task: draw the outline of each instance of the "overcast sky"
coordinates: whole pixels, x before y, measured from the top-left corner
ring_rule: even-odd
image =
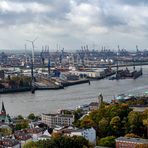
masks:
[[[23,49],[25,43],[29,49],[31,45],[24,40],[32,40],[37,37],[39,38],[35,41],[36,46],[36,50],[40,50],[42,45],[49,45],[50,48],[55,49],[57,44],[60,44],[61,48],[65,47],[65,50],[70,50],[79,49],[83,45],[87,44],[91,50],[94,46],[97,49],[101,49],[101,46],[105,46],[112,49],[117,49],[118,43],[121,48],[132,49],[132,50],[136,48],[136,45],[138,45],[140,49],[148,48],[148,0],[0,0],[0,48],[7,49]]]

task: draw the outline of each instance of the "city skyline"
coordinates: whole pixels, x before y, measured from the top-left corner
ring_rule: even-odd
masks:
[[[138,45],[140,49],[147,49],[147,38],[148,34],[147,32],[148,10],[148,1],[144,0],[139,1],[137,0],[129,1],[131,0],[112,0],[108,1],[100,0],[63,0],[65,1],[55,0],[2,0],[0,3],[0,31],[1,35],[0,40],[0,49],[23,49],[25,43],[29,49],[32,48],[30,44],[25,41],[28,40],[32,40],[37,37],[39,37],[35,43],[36,49],[41,49],[41,45],[48,45],[52,49],[57,49],[57,45],[66,50],[71,50],[80,49],[82,45],[88,45],[91,50],[94,46],[97,49],[101,49],[102,46],[106,46],[106,48],[115,49],[116,51],[118,44],[121,48],[125,48],[128,50],[132,50],[136,49],[136,45]]]

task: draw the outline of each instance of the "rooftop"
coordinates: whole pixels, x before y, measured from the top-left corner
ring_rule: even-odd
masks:
[[[43,115],[50,116],[56,117],[54,116],[61,117],[69,117],[73,118],[73,115],[69,114],[44,114],[43,112]]]
[[[139,143],[144,144],[148,144],[148,139],[136,138],[122,137],[120,137],[116,139],[116,142],[120,141],[129,142]]]
[[[92,102],[88,105],[91,106],[98,106],[98,102]]]
[[[27,133],[30,133],[35,134],[43,132],[43,129],[39,128],[29,128],[31,129],[27,129]]]
[[[19,132],[21,133],[15,133],[15,135],[14,135],[17,140],[24,140],[25,141],[32,138],[31,135],[25,134],[27,133],[23,133]]]
[[[5,138],[1,140],[0,141],[0,146],[8,147],[12,147],[19,144],[19,142],[18,141],[14,139]]]

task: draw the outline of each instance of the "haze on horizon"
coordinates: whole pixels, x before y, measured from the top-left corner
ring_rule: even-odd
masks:
[[[49,48],[56,49],[56,45],[59,44],[61,48],[65,48],[66,50],[73,49],[80,49],[81,46],[86,44],[91,48],[101,49],[102,46],[106,46],[106,48],[116,49],[118,44],[122,48],[131,49],[135,49],[137,44],[141,50],[146,49],[148,46],[147,40],[148,36],[148,0],[107,0],[109,1],[101,0],[36,0],[0,0],[0,49],[24,49],[24,44],[31,45],[25,41],[27,39],[32,41],[35,37],[39,37],[35,44],[37,49],[41,49],[41,45],[49,45]]]

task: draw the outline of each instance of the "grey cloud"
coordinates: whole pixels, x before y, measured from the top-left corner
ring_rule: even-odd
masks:
[[[28,24],[26,23],[32,22],[32,17],[34,17],[34,21],[35,21],[35,17],[37,17],[32,15],[31,17],[30,15],[26,13],[22,14],[18,14],[11,12],[12,13],[2,14],[1,12],[0,17],[1,22],[0,25],[1,27],[5,27],[13,25]]]
[[[28,22],[28,23],[32,22],[41,23],[50,23],[55,21],[56,20],[60,21],[65,20],[66,20],[65,15],[70,11],[70,7],[69,0],[62,1],[60,0],[51,0],[49,3],[49,0],[24,0],[26,1],[20,0],[7,0],[10,2],[14,2],[20,4],[25,2],[26,3],[37,2],[35,3],[41,4],[46,6],[50,6],[52,10],[50,11],[45,12],[41,13],[33,13],[30,11],[22,12],[18,13],[14,12],[13,11],[9,12],[8,11],[4,12],[0,10],[1,11],[0,14],[1,25],[12,25],[16,24],[17,25],[22,23],[23,24]],[[39,19],[36,19],[37,18]]]
[[[102,19],[102,24],[109,27],[120,26],[121,26],[124,25],[122,26],[127,25],[126,21],[123,19],[125,18],[116,17],[118,16],[109,15],[107,16],[103,16]]]
[[[119,7],[118,4],[113,3],[113,1],[112,0],[109,2],[108,2],[101,0],[99,1],[97,0],[95,1],[101,11],[98,13],[100,13],[99,15],[100,25],[101,25],[105,26],[109,28],[121,26],[127,26],[128,23],[126,18],[127,16],[122,13],[122,9],[118,8]]]
[[[140,32],[136,31],[139,30],[142,35],[146,35],[147,25],[141,25],[141,20],[144,24],[148,24],[148,20],[140,16],[143,16],[140,11],[135,11],[143,4],[148,4],[148,0],[111,0],[107,1],[103,0],[48,0],[7,0],[6,2],[16,3],[23,4],[35,3],[40,4],[43,6],[48,6],[52,9],[46,11],[34,13],[31,10],[18,12],[8,11],[4,12],[0,10],[0,24],[1,28],[13,25],[17,28],[20,28],[20,32],[26,32],[29,30],[22,29],[20,26],[26,24],[33,24],[32,28],[38,30],[38,25],[45,26],[45,30],[39,32],[41,36],[46,38],[48,37],[56,40],[57,39],[61,40],[66,43],[66,41],[70,42],[73,45],[75,41],[80,41],[84,39],[84,38],[89,40],[89,37],[93,40],[99,37],[103,36],[104,30],[107,30],[111,34],[118,33],[119,36],[130,31],[136,36]],[[78,8],[81,4],[82,5],[78,11],[73,12],[73,7]],[[132,9],[129,14],[124,6],[128,6],[128,9]],[[89,36],[86,36],[87,32],[89,29],[91,30]],[[87,12],[86,8],[90,8],[91,12]],[[69,13],[74,15],[69,15],[71,18],[66,17]],[[82,4],[88,4],[92,7],[87,7],[87,6]],[[137,14],[135,13],[139,14],[136,18],[132,18]],[[15,29],[17,38],[19,38],[17,35],[17,29]],[[147,10],[147,5],[143,9]],[[72,6],[71,2],[76,3]],[[99,30],[97,33],[94,31],[98,29]],[[79,20],[81,22],[75,22]],[[76,18],[74,20],[73,16]],[[85,14],[86,11],[86,16]],[[93,16],[92,14],[93,11]]]
[[[49,3],[51,1],[49,0],[24,0],[26,1],[22,0],[8,0],[6,1],[15,2],[21,2],[19,3],[24,2],[22,3],[27,2],[25,3],[29,2],[33,2],[44,3]]]
[[[53,7],[53,11],[48,13],[47,16],[48,16],[52,18],[65,19],[65,15],[69,12],[70,12],[70,5],[69,0],[63,0],[65,1],[57,0],[50,0],[52,1],[48,4]]]
[[[124,4],[131,5],[135,5],[146,4],[147,5],[148,4],[148,0],[120,0],[118,1]]]

